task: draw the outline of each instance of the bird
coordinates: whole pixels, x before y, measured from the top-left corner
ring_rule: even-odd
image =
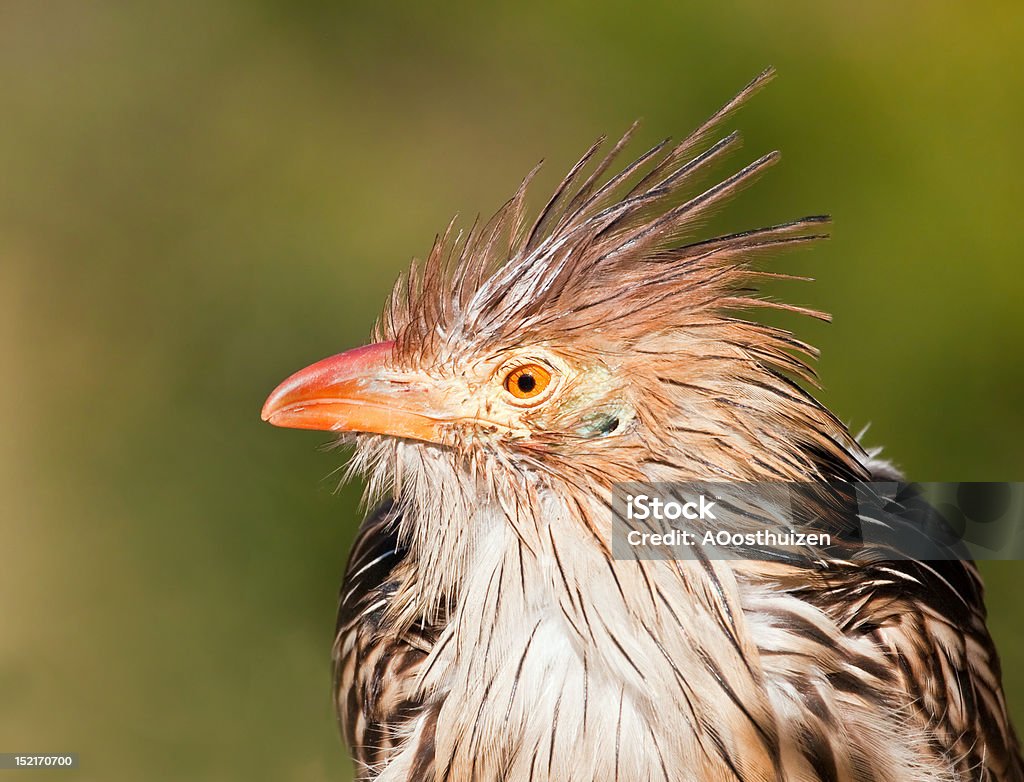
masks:
[[[276,426],[326,431],[353,446],[347,475],[365,480],[367,513],[351,551],[340,592],[333,660],[333,701],[360,780],[455,782],[705,782],[1014,782],[1023,778],[1021,756],[1002,688],[999,660],[986,624],[982,581],[971,561],[640,559],[613,555],[610,508],[615,487],[626,482],[807,482],[899,480],[898,472],[817,399],[816,348],[760,315],[774,309],[827,320],[827,314],[767,296],[764,281],[794,277],[766,268],[765,258],[827,238],[829,217],[819,215],[709,238],[701,233],[711,215],[780,159],[773,151],[721,179],[713,174],[741,140],[720,127],[775,74],[768,68],[681,141],[661,141],[631,162],[621,163],[637,124],[611,145],[602,136],[571,169],[534,218],[526,202],[535,167],[493,217],[459,232],[452,223],[397,281],[367,344],[318,361],[284,380],[267,399],[261,418]]]

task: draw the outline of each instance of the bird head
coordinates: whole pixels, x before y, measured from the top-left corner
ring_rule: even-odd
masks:
[[[777,152],[766,155],[709,187],[706,174],[740,141],[735,132],[712,144],[708,138],[721,121],[772,75],[766,71],[680,144],[661,143],[611,176],[607,174],[633,132],[633,128],[602,157],[600,139],[569,172],[534,222],[524,221],[526,189],[534,172],[490,221],[459,235],[449,226],[423,263],[415,263],[396,285],[370,344],[320,361],[286,379],[267,400],[262,417],[274,425],[362,435],[355,463],[363,470],[396,473],[402,448],[421,460],[428,455],[504,481],[559,481],[602,486],[624,480],[799,480],[860,474],[861,452],[845,428],[800,386],[814,377],[808,362],[814,350],[788,332],[743,316],[754,307],[777,307],[824,318],[820,313],[766,299],[756,292],[759,278],[786,276],[761,271],[755,263],[766,253],[820,239],[824,217],[810,217],[767,228],[700,240],[696,230],[712,210],[778,160]]]

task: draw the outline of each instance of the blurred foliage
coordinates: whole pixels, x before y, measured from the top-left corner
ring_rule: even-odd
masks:
[[[549,187],[593,138],[645,117],[639,144],[688,131],[768,63],[781,77],[732,122],[746,132],[745,160],[780,145],[784,164],[729,208],[723,220],[738,228],[828,210],[837,218],[832,244],[782,260],[787,270],[816,275],[817,284],[786,289],[788,298],[835,313],[834,325],[794,324],[821,348],[825,400],[856,428],[872,421],[871,437],[917,479],[1024,479],[1021,242],[1024,9],[1019,2],[643,3],[390,4],[221,0],[129,3],[5,2],[0,10],[0,352],[6,380],[0,384],[3,563],[0,574],[0,751],[80,751],[84,780],[344,780],[348,766],[333,725],[328,682],[335,591],[356,520],[357,488],[335,493],[340,453],[318,453],[319,434],[275,431],[257,418],[264,396],[284,375],[312,360],[362,342],[397,271],[458,211],[468,218],[497,207],[539,157],[550,160],[537,188]],[[1016,601],[1022,564],[987,566],[993,629],[1003,651],[1011,704],[1024,722],[1024,634]]]

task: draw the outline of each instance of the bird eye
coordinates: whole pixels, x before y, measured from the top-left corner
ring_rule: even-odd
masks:
[[[552,377],[550,371],[539,364],[531,363],[512,369],[505,377],[503,383],[504,389],[518,399],[523,400],[533,399],[541,395],[551,382]]]

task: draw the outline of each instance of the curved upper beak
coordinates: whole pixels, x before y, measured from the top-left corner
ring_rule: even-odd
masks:
[[[384,342],[361,347],[321,360],[291,375],[270,394],[262,409],[262,419],[276,426],[327,431],[375,433],[436,443],[441,442],[445,412],[427,377],[392,369],[389,365],[394,343]]]

